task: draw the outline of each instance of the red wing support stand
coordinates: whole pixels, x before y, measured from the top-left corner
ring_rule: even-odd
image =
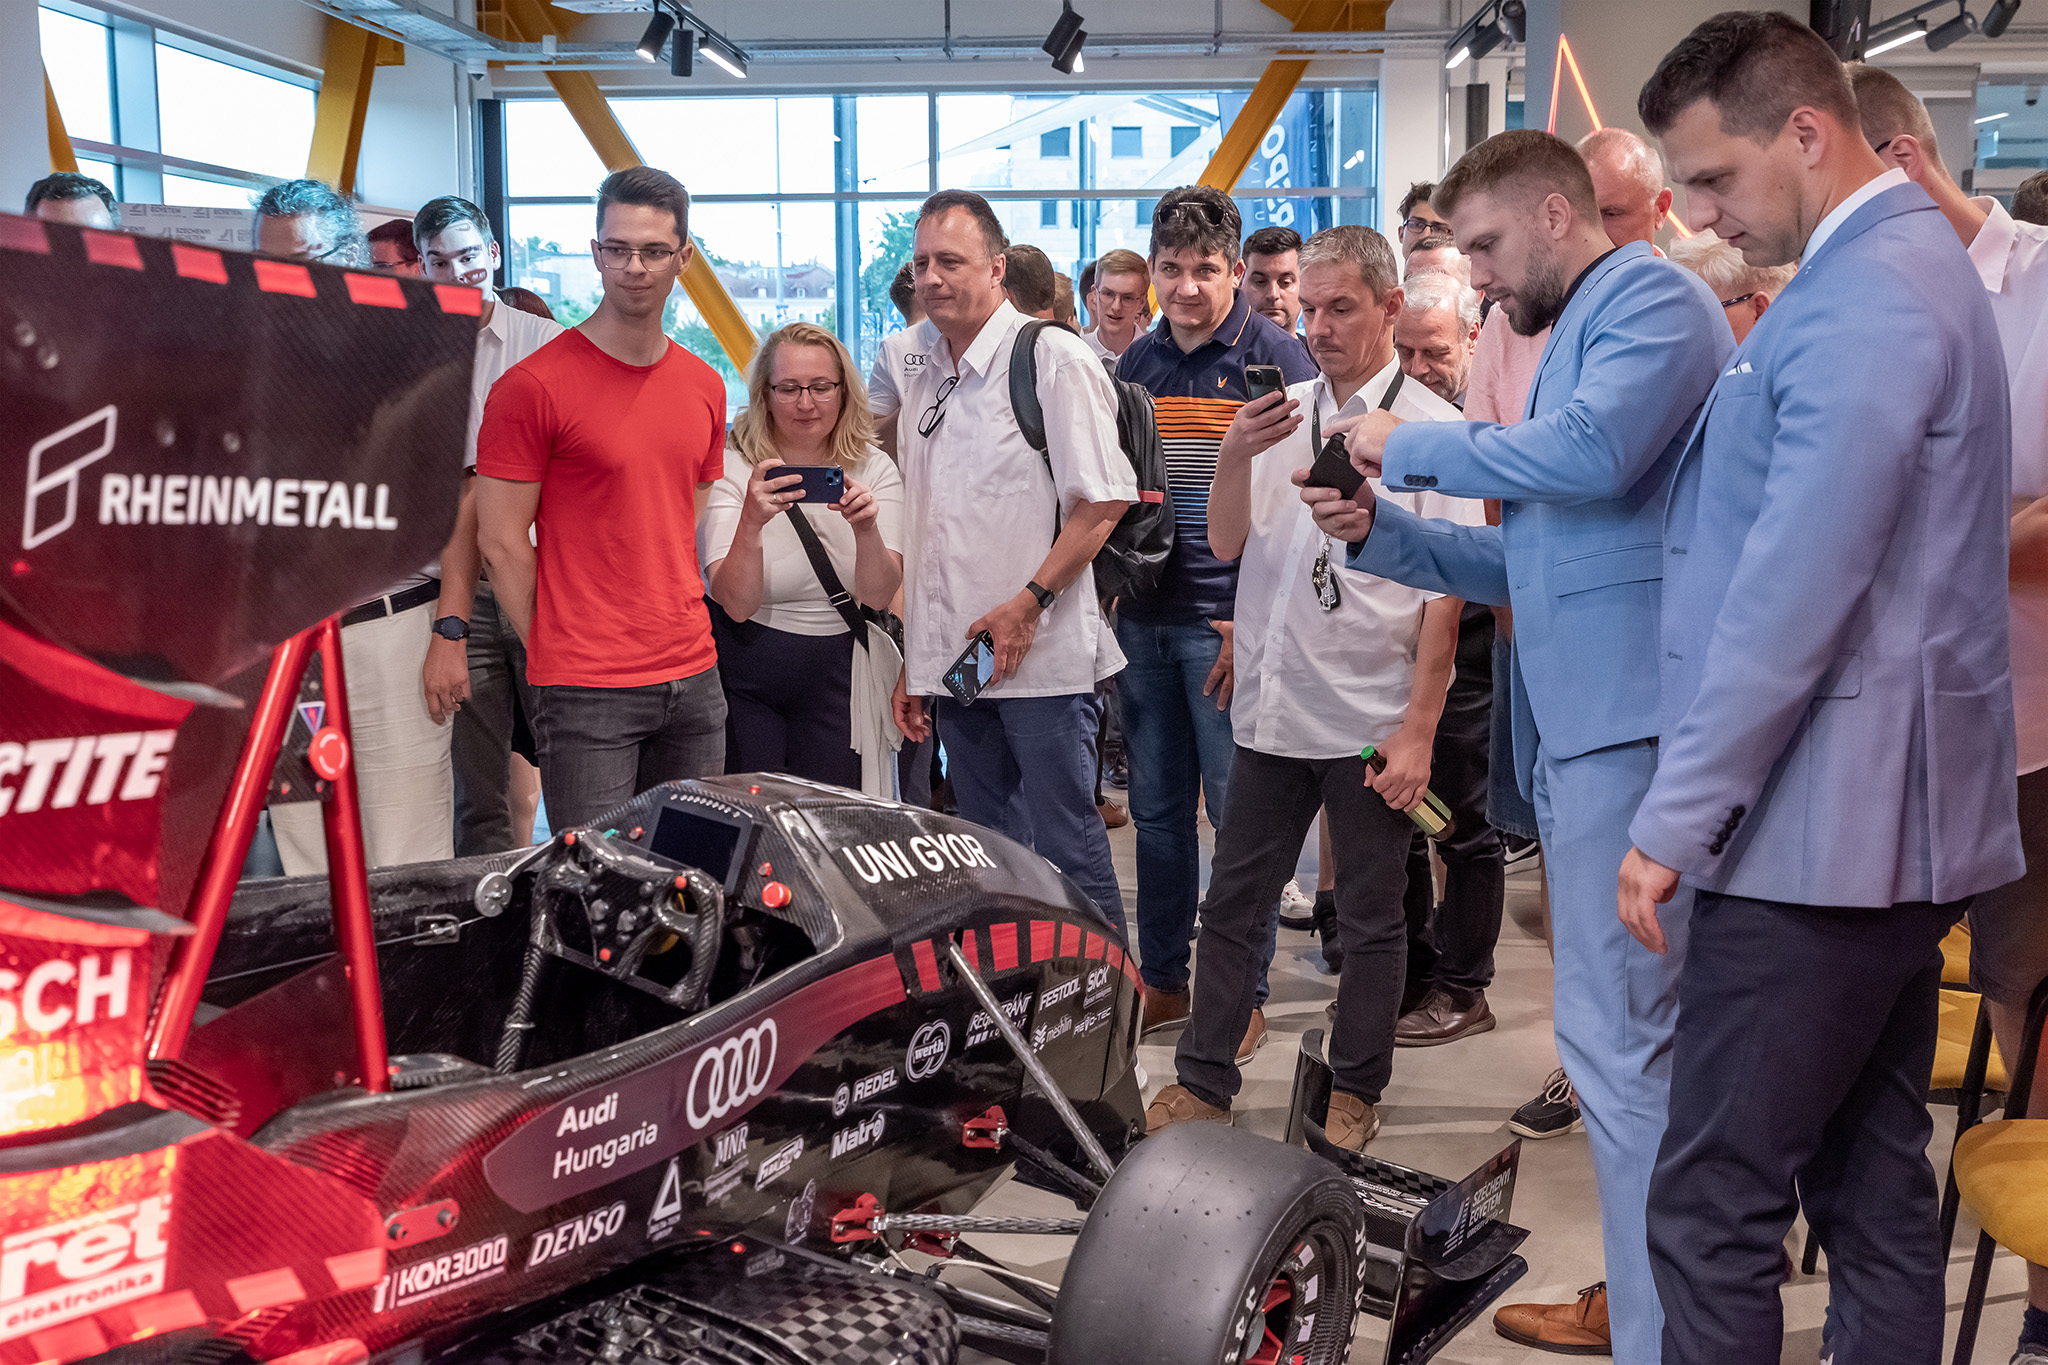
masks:
[[[319,651],[327,722],[315,739],[313,762],[332,787],[323,809],[331,908],[337,946],[346,966],[352,1002],[360,1085],[373,1094],[390,1090],[388,1060],[338,618],[332,617],[277,646],[188,910],[194,932],[178,942],[150,1035],[148,1054],[154,1060],[171,1060],[182,1054],[213,956],[264,804],[270,777],[284,742],[309,653]]]

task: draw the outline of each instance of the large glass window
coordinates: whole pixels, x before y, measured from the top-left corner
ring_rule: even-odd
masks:
[[[884,337],[904,325],[888,291],[911,252],[916,207],[932,187],[971,188],[988,197],[1011,240],[1036,244],[1070,277],[1104,250],[1148,248],[1152,210],[1165,190],[1197,180],[1247,97],[1246,91],[1123,91],[634,98],[611,102],[643,157],[681,177],[693,195],[692,228],[706,258],[751,325],[763,333],[798,318],[833,327],[867,368]],[[604,171],[558,101],[510,101],[505,108],[508,280],[541,292],[564,320],[581,319],[598,301],[601,281],[589,260],[590,201]],[[1277,223],[1308,233],[1335,222],[1373,222],[1378,171],[1376,91],[1319,88],[1299,90],[1261,141],[1236,190],[1247,233]],[[680,289],[667,317],[669,331],[726,375],[731,403],[744,402],[743,385]]]
[[[70,0],[55,0],[39,9],[42,58],[68,134],[79,147],[81,171],[107,182],[124,201],[245,208],[267,183],[303,174],[314,121],[316,83],[295,73],[255,63],[128,17],[115,18]]]

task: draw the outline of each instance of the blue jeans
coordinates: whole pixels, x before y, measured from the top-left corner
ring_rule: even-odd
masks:
[[[1129,806],[1136,834],[1138,944],[1142,979],[1148,986],[1177,991],[1188,987],[1191,940],[1200,898],[1200,853],[1196,822],[1198,792],[1206,801],[1211,826],[1221,829],[1235,744],[1228,713],[1201,692],[1221,650],[1221,636],[1207,621],[1168,625],[1120,618],[1116,637],[1128,663],[1117,681],[1130,775]],[[1257,997],[1261,1005],[1267,992],[1263,967]]]
[[[1029,698],[981,698],[966,707],[949,696],[938,699],[938,713],[959,815],[1031,847],[1066,875],[1118,926],[1125,927],[1124,910],[1104,826],[1095,806],[1095,788],[1100,711],[1092,694]]]

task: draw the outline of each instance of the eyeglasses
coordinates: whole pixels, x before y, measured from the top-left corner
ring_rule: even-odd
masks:
[[[1401,229],[1404,233],[1426,234],[1433,231],[1441,230],[1448,231],[1449,225],[1441,221],[1412,216],[1402,220]]]
[[[1888,138],[1872,148],[1874,154],[1882,155],[1885,150],[1896,140],[1896,135],[1892,138]]]
[[[666,247],[630,248],[608,245],[598,245],[597,254],[606,268],[617,270],[626,268],[636,256],[650,271],[664,269],[678,253]]]
[[[1747,302],[1756,296],[1757,290],[1728,299],[1721,300],[1719,305],[1725,308],[1731,308]]]
[[[1186,215],[1199,217],[1212,227],[1221,226],[1223,222],[1223,215],[1220,207],[1201,199],[1190,198],[1175,202],[1164,209],[1166,216]]]
[[[944,418],[943,404],[959,381],[958,376],[949,376],[940,386],[934,402],[923,414],[919,423],[918,430],[920,437],[929,437]]]
[[[803,396],[807,394],[817,403],[821,404],[832,398],[843,385],[840,381],[820,380],[807,385],[788,383],[771,386],[772,392],[786,402],[801,402]]]

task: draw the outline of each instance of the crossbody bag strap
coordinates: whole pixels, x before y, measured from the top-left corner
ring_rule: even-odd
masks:
[[[838,576],[820,539],[800,508],[793,505],[787,508],[787,514],[819,581],[831,604],[846,623],[857,641],[865,648],[868,622]]]

